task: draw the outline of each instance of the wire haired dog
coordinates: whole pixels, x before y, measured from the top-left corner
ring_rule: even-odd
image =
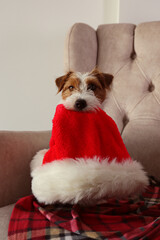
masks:
[[[104,101],[106,97],[106,90],[109,90],[112,82],[113,76],[110,74],[100,72],[99,70],[95,68],[94,70],[89,73],[85,73],[83,74],[79,72],[73,72],[71,71],[67,73],[67,74],[56,79],[56,84],[58,88],[58,93],[62,91],[62,102],[66,109],[74,110],[79,111],[93,111],[97,109],[98,108],[102,108],[102,104]]]
[[[56,79],[56,84],[58,87],[58,92],[62,92],[62,103],[57,106],[53,121],[52,133],[50,141],[50,145],[48,150],[41,150],[36,154],[31,163],[32,191],[37,200],[46,204],[52,204],[56,202],[76,204],[85,204],[93,205],[104,199],[111,198],[124,198],[137,195],[143,191],[148,183],[147,177],[140,163],[132,160],[123,142],[115,122],[102,110],[107,94],[107,90],[109,90],[112,82],[113,76],[109,74],[103,73],[96,69],[91,72],[83,74],[76,72],[69,72],[65,75]]]

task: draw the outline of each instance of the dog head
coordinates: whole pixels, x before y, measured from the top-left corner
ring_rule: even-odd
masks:
[[[101,107],[101,105],[105,99],[107,90],[109,90],[112,82],[113,76],[109,74],[100,72],[98,69],[94,69],[92,72],[83,74],[79,72],[73,72],[71,71],[67,73],[67,74],[56,79],[56,84],[58,88],[58,93],[62,91],[62,102],[67,109],[78,111],[93,111]]]

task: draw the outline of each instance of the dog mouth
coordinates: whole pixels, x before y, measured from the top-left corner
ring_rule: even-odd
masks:
[[[85,93],[77,93],[73,94],[65,99],[62,99],[61,103],[63,104],[65,108],[70,110],[82,112],[86,112],[97,111],[98,108],[101,108],[101,104],[99,100],[100,99],[97,99],[93,93],[89,92]]]
[[[77,111],[82,111],[87,107],[87,103],[86,100],[82,99],[77,99],[74,105],[74,109]]]

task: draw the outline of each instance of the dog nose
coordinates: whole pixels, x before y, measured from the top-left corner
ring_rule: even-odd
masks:
[[[86,101],[83,99],[78,99],[75,103],[75,109],[79,111],[83,110],[87,105]]]

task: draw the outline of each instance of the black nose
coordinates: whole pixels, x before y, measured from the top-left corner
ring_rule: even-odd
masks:
[[[79,111],[83,110],[87,105],[86,101],[83,99],[78,99],[75,103],[75,109]]]

